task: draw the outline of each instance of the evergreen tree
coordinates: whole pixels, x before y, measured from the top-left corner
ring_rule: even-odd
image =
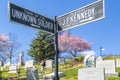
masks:
[[[44,59],[49,59],[54,58],[54,46],[53,41],[54,43],[54,38],[50,36],[52,35],[50,33],[42,32],[44,31],[39,31],[37,35],[35,36],[37,37],[32,40],[32,44],[30,46],[30,50],[28,51],[30,56],[32,56],[35,61],[39,62]]]

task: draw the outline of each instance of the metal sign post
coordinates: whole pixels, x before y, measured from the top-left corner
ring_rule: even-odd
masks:
[[[55,74],[54,72],[55,75],[54,80],[59,80],[58,71],[58,52],[59,54],[58,49],[58,26],[56,18],[56,15],[55,17],[54,26],[55,38]]]

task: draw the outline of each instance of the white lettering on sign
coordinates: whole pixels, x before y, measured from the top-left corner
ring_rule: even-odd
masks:
[[[66,30],[79,26],[93,22],[104,18],[105,17],[104,6],[104,0],[100,0],[100,1],[97,0],[97,1],[81,8],[79,8],[68,13],[57,17],[57,22],[59,26],[60,27],[58,31],[62,31]]]
[[[95,8],[93,8],[86,10],[84,9],[80,11],[73,13],[67,16],[66,18],[62,19],[62,24],[63,26],[69,24],[71,24],[71,21],[73,23],[77,21],[81,21],[82,23],[82,19],[84,22],[87,18],[88,21],[88,19],[92,19],[93,15],[94,17],[95,12]]]
[[[53,29],[53,24],[49,22],[44,20],[44,18],[42,19],[38,19],[38,25],[40,26],[44,26],[46,28]]]
[[[33,13],[26,10],[24,10],[24,12],[19,11],[15,9],[12,9],[12,17],[17,18],[15,19],[20,19],[21,20],[29,23],[33,26],[40,28],[42,27],[45,28],[52,30],[54,25],[54,24],[46,20],[45,19],[45,18],[41,16],[35,15]]]
[[[15,18],[21,19],[21,20],[35,24],[36,24],[36,18],[30,15],[31,14],[26,14],[15,9],[12,9],[12,16]]]

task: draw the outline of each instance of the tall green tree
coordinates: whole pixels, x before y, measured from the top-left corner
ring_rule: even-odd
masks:
[[[44,59],[50,59],[54,57],[54,38],[50,36],[52,35],[49,33],[47,33],[43,31],[39,31],[35,38],[32,40],[32,44],[30,46],[30,50],[28,50],[29,55],[32,56],[35,61],[39,62]]]

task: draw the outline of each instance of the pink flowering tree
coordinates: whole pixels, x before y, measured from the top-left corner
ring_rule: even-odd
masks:
[[[3,52],[4,47],[9,46],[10,45],[8,41],[9,40],[8,36],[4,34],[0,34],[0,52]]]
[[[8,36],[4,34],[0,34],[0,58],[2,58],[3,62],[5,60],[7,56],[6,51],[6,47],[10,46],[9,42],[7,41],[9,40]]]
[[[10,64],[11,66],[12,59],[14,54],[14,56],[16,56],[15,53],[16,55],[15,51],[16,52],[19,46],[19,45],[16,41],[17,37],[13,34],[11,33],[7,35],[4,34],[0,34],[0,51],[1,53],[0,54],[2,58],[7,59],[9,58],[10,60]]]
[[[58,48],[59,46],[59,51],[64,52],[69,52],[74,58],[75,60],[77,56],[77,52],[88,50],[92,49],[91,48],[91,45],[86,41],[82,39],[79,37],[74,36],[69,33],[65,32],[65,33],[58,35],[58,46],[59,44]]]

